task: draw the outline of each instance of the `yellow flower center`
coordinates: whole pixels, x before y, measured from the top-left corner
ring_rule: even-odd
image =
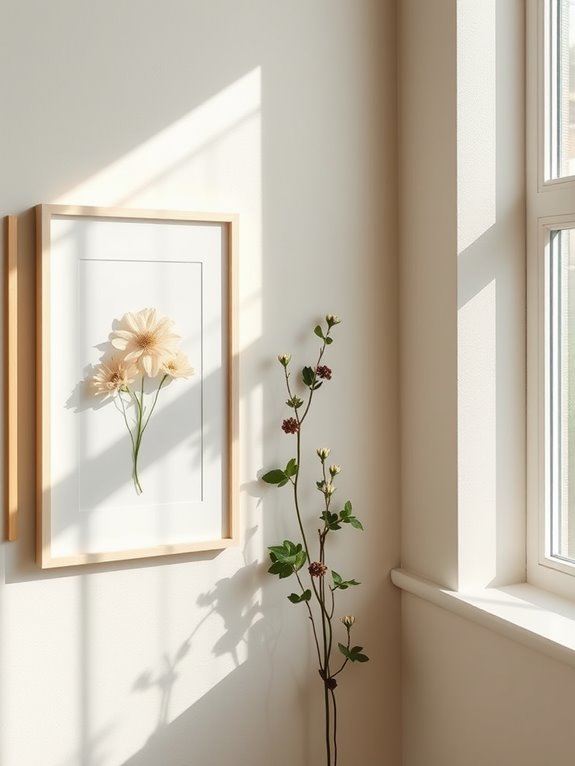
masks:
[[[136,337],[136,342],[138,346],[142,351],[146,351],[150,349],[153,345],[155,340],[153,333],[148,332],[144,332]]]

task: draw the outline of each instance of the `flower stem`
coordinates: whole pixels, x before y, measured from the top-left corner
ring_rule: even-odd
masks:
[[[142,376],[140,395],[139,399],[137,393],[133,391],[133,398],[135,401],[137,410],[136,433],[136,439],[132,437],[133,451],[133,477],[137,495],[143,492],[138,475],[138,462],[142,439],[144,433],[148,425],[157,403],[160,391],[169,375],[164,375],[159,384],[154,397],[152,405],[146,417],[146,409],[144,406],[144,376]]]
[[[334,766],[337,766],[338,755],[337,742],[337,707],[335,693],[333,689],[330,689],[331,696],[333,705],[333,737],[334,759]]]
[[[121,403],[123,416],[126,427],[130,436],[132,447],[132,456],[134,469],[133,470],[133,479],[137,494],[142,494],[142,489],[139,480],[137,472],[136,447],[134,436],[130,427],[127,417],[126,409],[124,401],[120,392],[119,397]],[[129,388],[128,391],[133,398],[135,395]]]
[[[141,432],[142,436],[148,424],[152,414],[156,406],[156,405],[160,391],[165,382],[169,375],[164,375],[159,385],[154,398],[152,406],[143,426]]]
[[[321,645],[319,639],[314,614],[308,601],[306,603],[315,641],[324,689],[326,766],[337,766],[337,710],[332,678],[330,671],[330,660],[333,642],[332,620],[334,611],[334,593],[330,587],[331,609],[327,607],[324,576],[320,577],[317,586],[313,576],[311,576],[311,584],[316,601],[319,607],[321,620]],[[303,524],[299,500],[299,482],[301,458],[301,428],[310,409],[317,378],[317,369],[320,364],[327,345],[326,339],[324,338],[309,387],[309,395],[302,414],[294,406],[294,414],[299,426],[296,433],[296,462],[298,469],[292,482],[295,513],[308,563],[312,562],[309,548]],[[326,521],[323,532],[319,529],[319,562],[325,565],[325,538],[328,530]],[[286,365],[284,365],[285,382],[290,400],[294,400]],[[326,511],[329,512],[331,497],[326,494],[324,498]],[[328,484],[325,463],[322,463],[324,484]],[[303,593],[304,589],[296,570],[296,575]],[[331,705],[333,705],[333,724],[331,717]],[[331,327],[327,328],[326,338],[330,333]],[[332,765],[332,752],[334,760]]]
[[[143,409],[144,391],[144,377],[142,374],[140,399],[135,391],[134,393],[134,397],[137,407],[136,438],[133,453],[133,478],[136,491],[138,495],[142,494],[143,490],[140,483],[138,473],[138,460],[142,434],[142,423],[144,411]]]

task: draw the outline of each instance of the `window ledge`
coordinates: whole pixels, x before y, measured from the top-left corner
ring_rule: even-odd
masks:
[[[391,573],[392,582],[401,589],[456,614],[486,627],[541,653],[575,667],[575,604],[525,583],[501,587],[458,592],[452,591],[402,569],[394,569]]]

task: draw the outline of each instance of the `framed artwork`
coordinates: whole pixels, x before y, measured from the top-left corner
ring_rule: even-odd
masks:
[[[237,422],[235,268],[237,225],[236,216],[42,205],[37,210],[37,560],[41,567],[56,567],[218,549],[232,545],[236,536],[236,440]]]

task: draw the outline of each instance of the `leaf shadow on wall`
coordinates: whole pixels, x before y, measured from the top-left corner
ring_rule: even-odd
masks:
[[[197,605],[208,610],[192,632],[171,655],[164,654],[157,669],[146,670],[134,681],[133,692],[141,694],[155,693],[159,697],[156,727],[141,750],[134,754],[123,766],[218,766],[240,762],[249,742],[250,761],[264,761],[269,751],[269,733],[277,726],[273,708],[284,703],[274,682],[278,659],[277,652],[282,630],[270,620],[264,620],[261,599],[258,595],[267,576],[267,565],[248,561],[247,546],[258,530],[256,526],[246,531],[243,553],[245,565],[229,577],[221,579],[208,591],[199,595]],[[213,618],[221,620],[225,629],[210,651],[216,658],[229,654],[236,668],[175,719],[171,721],[171,709],[178,681],[194,671],[194,641]],[[311,678],[301,684],[296,684],[297,711],[291,725],[299,726],[302,713],[308,701]],[[238,700],[252,700],[253,708],[249,716],[238,716]],[[298,763],[309,766],[307,755],[300,753]],[[292,762],[293,754],[286,751],[287,762]],[[218,721],[214,720],[214,710],[218,711]],[[256,667],[262,668],[262,672],[253,672]]]

